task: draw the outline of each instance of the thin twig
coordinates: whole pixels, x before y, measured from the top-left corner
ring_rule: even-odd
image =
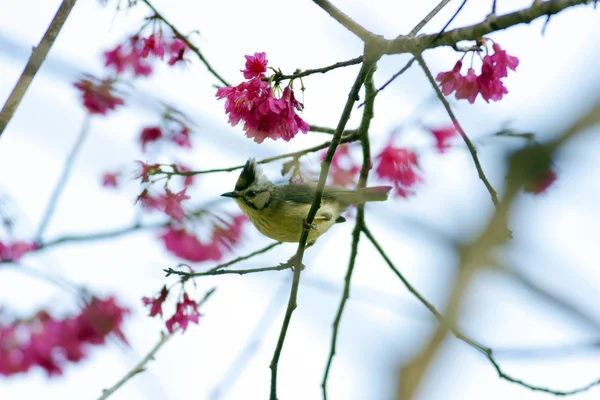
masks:
[[[166,274],[167,277],[171,275],[175,275],[182,276],[187,278],[191,278],[203,276],[210,276],[223,275],[234,274],[243,275],[247,274],[263,272],[272,271],[279,271],[293,268],[291,264],[280,264],[280,265],[271,267],[264,267],[252,269],[238,270],[219,270],[202,272],[190,273],[183,271],[175,270],[172,268],[168,268],[163,270]]]
[[[352,276],[356,262],[360,237],[364,223],[364,204],[357,205],[357,213],[356,220],[352,235],[351,252],[344,281],[344,287],[341,300],[334,320],[329,354],[321,384],[323,399],[327,400],[327,385],[329,374],[336,351],[337,340],[342,316],[345,306],[350,295],[350,286]],[[365,96],[368,100],[364,109],[361,124],[359,130],[359,134],[362,147],[363,160],[357,187],[362,188],[366,187],[369,172],[371,168],[371,162],[369,132],[370,124],[374,116],[374,103],[376,90],[373,77],[376,69],[376,64],[374,64],[364,81],[365,91]]]
[[[155,19],[156,18],[164,22],[173,32],[177,37],[184,41],[187,46],[194,52],[212,75],[219,80],[222,84],[226,86],[231,86],[221,75],[217,73],[204,56],[198,47],[191,42],[186,35],[184,35],[171,23],[160,13],[157,10],[150,2],[149,0],[142,0],[152,11],[155,15]]]
[[[16,111],[31,83],[47,56],[57,36],[61,30],[73,7],[77,0],[63,0],[53,19],[47,29],[37,47],[34,48],[26,65],[23,71],[0,112],[0,137]]]
[[[266,252],[283,243],[281,242],[275,242],[261,249],[255,251],[247,255],[238,257],[230,261],[216,266],[210,269],[208,272],[214,272],[219,270],[230,266],[239,262],[244,261],[251,258],[255,256]]]
[[[408,37],[413,37],[440,11],[452,0],[442,0],[437,6],[428,13],[426,17],[425,17],[412,29],[408,35]]]
[[[435,90],[438,97],[444,106],[448,114],[466,145],[472,158],[479,177],[481,179],[490,195],[495,208],[499,206],[498,196],[495,190],[489,181],[483,170],[479,159],[477,155],[477,151],[475,147],[468,136],[461,127],[449,104],[436,82],[432,74],[421,55],[414,55],[424,71],[430,83]]]
[[[370,100],[370,98],[376,96],[397,78],[411,67],[415,60],[414,56],[405,65],[378,89],[372,93],[369,93],[371,94],[365,96],[365,102],[364,102],[357,107],[360,108],[364,106],[366,102]]]
[[[323,133],[330,134],[335,134],[336,130],[335,128],[331,128],[318,126],[314,125],[310,125],[310,131],[313,132]],[[347,136],[356,134],[358,130],[356,129],[352,129],[354,130],[346,130],[344,131],[342,136]]]
[[[304,77],[318,73],[325,73],[335,69],[345,67],[347,66],[360,64],[363,60],[363,56],[359,56],[350,60],[336,63],[329,66],[320,68],[304,70],[290,75],[278,74],[274,76],[273,80],[277,83],[283,80],[287,80],[296,79]]]
[[[113,394],[128,381],[138,374],[144,371],[149,361],[153,360],[155,355],[161,347],[165,345],[176,333],[180,331],[180,328],[176,328],[171,335],[161,331],[161,338],[143,359],[131,370],[111,387],[103,390],[101,396],[96,400],[105,400]],[[198,303],[198,306],[202,306],[216,290],[215,288],[211,288]]]
[[[349,119],[354,105],[361,87],[367,74],[371,67],[370,63],[363,63],[361,68],[349,94],[345,107],[330,145],[324,160],[322,163],[320,176],[313,202],[306,218],[306,223],[303,229],[296,254],[293,259],[294,268],[294,272],[288,304],[277,343],[270,366],[271,374],[270,400],[277,400],[277,380],[278,364],[291,318],[293,312],[297,305],[297,297],[302,267],[302,261],[308,238],[309,228],[313,221],[320,206],[322,196],[330,165],[337,147],[342,141],[342,134]]]
[[[37,242],[41,242],[42,237],[48,225],[52,218],[59,199],[64,189],[73,167],[74,162],[90,130],[90,123],[91,117],[87,115],[84,121],[78,137],[66,160],[60,177],[53,191],[38,229],[35,237]]]

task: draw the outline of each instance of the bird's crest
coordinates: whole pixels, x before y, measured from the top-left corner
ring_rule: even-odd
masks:
[[[260,168],[257,164],[254,158],[249,158],[246,163],[240,174],[235,186],[235,191],[242,191],[246,189],[258,180],[262,176],[262,172]]]

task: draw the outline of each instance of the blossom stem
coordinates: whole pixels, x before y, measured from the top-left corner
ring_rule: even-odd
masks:
[[[161,336],[159,340],[141,361],[137,364],[124,376],[111,387],[103,390],[102,395],[96,400],[106,400],[127,382],[146,369],[146,364],[153,360],[155,355],[181,328],[178,327],[170,334],[161,331]],[[213,288],[206,292],[203,298],[197,303],[198,307],[204,304],[215,291],[217,288]]]
[[[37,72],[45,60],[48,53],[65,22],[71,12],[76,0],[63,0],[53,19],[47,29],[38,46],[34,48],[28,61],[23,71],[0,112],[0,137],[16,111]]]
[[[417,54],[415,57],[421,66],[438,97],[444,106],[448,114],[466,145],[470,153],[479,177],[484,184],[491,197],[493,203],[496,208],[499,206],[499,202],[497,193],[489,181],[483,170],[475,147],[472,142],[459,123],[448,102],[436,82],[432,74],[421,55]]]
[[[65,162],[60,178],[53,191],[39,227],[35,236],[37,242],[41,242],[42,237],[47,227],[53,216],[57,204],[68,180],[76,158],[81,149],[84,142],[90,130],[90,126],[91,118],[88,114],[85,118],[82,127],[75,143]]]

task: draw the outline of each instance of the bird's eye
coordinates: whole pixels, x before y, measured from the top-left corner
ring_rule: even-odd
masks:
[[[256,192],[252,190],[246,192],[246,196],[250,198],[254,197],[256,194]]]

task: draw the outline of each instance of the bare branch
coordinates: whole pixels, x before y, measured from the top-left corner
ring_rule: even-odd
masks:
[[[422,19],[411,31],[408,35],[408,37],[413,37],[440,11],[451,1],[449,0],[442,0],[434,9],[430,11],[427,16]]]
[[[360,64],[363,60],[363,56],[359,56],[350,60],[336,63],[326,67],[305,70],[290,75],[278,74],[275,75],[274,80],[277,83],[283,80],[296,79],[304,77],[318,73],[325,73],[335,69],[352,65]]]
[[[49,51],[62,28],[74,5],[77,0],[63,0],[59,8],[45,33],[37,47],[34,48],[30,57],[20,77],[0,112],[0,138],[7,125],[12,118],[37,72],[45,60]]]
[[[288,264],[279,264],[281,265],[270,267],[265,267],[252,269],[240,270],[218,270],[202,272],[192,273],[187,273],[189,272],[175,270],[171,268],[165,269],[162,271],[166,271],[167,277],[171,275],[177,275],[182,276],[188,278],[204,276],[226,275],[231,274],[236,274],[240,275],[263,272],[272,271],[279,271],[292,268],[292,265]]]

